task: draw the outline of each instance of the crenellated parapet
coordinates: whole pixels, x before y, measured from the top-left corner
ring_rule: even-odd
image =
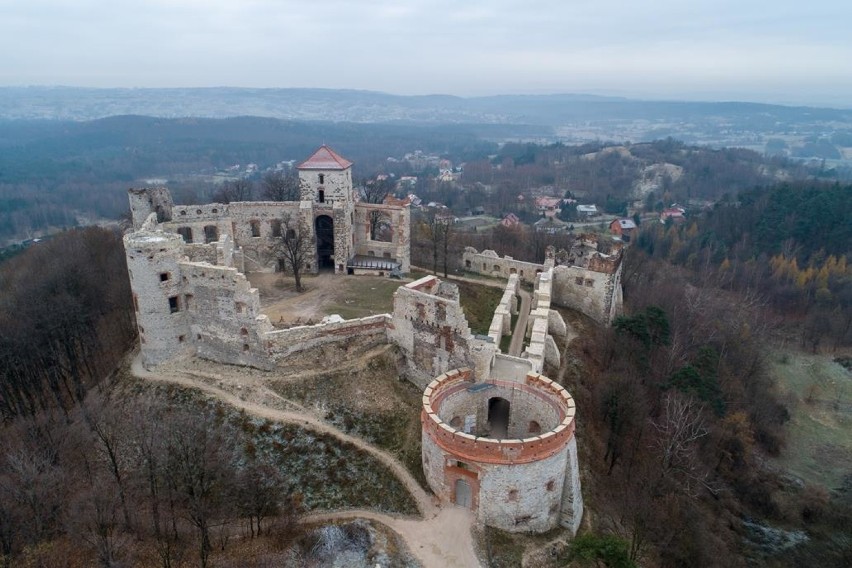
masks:
[[[582,515],[582,497],[580,491],[575,434],[576,406],[570,394],[558,384],[537,373],[529,373],[521,380],[505,380],[493,377],[484,382],[476,381],[472,369],[462,368],[440,374],[424,389],[421,412],[423,467],[428,483],[439,498],[473,510],[484,524],[509,531],[542,532],[561,524],[576,532]]]

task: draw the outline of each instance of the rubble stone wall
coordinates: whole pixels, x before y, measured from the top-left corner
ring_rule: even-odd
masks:
[[[389,334],[390,340],[401,347],[406,360],[406,377],[422,388],[437,374],[458,367],[474,367],[483,378],[490,370],[495,347],[490,338],[478,338],[472,335],[458,298],[458,288],[453,284],[442,282],[433,276],[427,276],[401,287],[394,293],[394,306],[392,328]]]
[[[552,259],[543,264],[533,263],[516,260],[509,256],[500,257],[494,250],[486,250],[480,253],[474,247],[466,247],[462,257],[464,268],[468,271],[488,276],[506,278],[516,273],[520,281],[531,283],[535,282],[536,274],[545,271],[552,263]]]
[[[622,307],[621,272],[621,263],[613,273],[595,271],[575,266],[559,265],[554,270],[554,276],[552,298],[553,303],[560,306],[575,309],[603,324],[610,324],[616,315],[621,313]]]

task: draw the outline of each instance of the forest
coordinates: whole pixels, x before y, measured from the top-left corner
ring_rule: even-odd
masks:
[[[486,137],[524,131],[523,127],[510,128],[493,125],[448,126],[444,127],[317,122],[311,123],[247,117],[223,119],[164,119],[136,116],[118,116],[87,122],[41,121],[0,121],[0,239],[17,238],[21,240],[41,230],[74,227],[80,220],[117,219],[127,211],[126,189],[134,185],[143,185],[148,178],[172,180],[194,174],[211,174],[235,164],[255,163],[266,168],[287,160],[302,160],[324,141],[356,163],[361,176],[384,170],[388,156],[400,156],[415,149],[449,155],[464,160],[486,156],[498,147]],[[210,190],[209,181],[169,183],[175,190]],[[201,191],[201,198],[211,199],[213,192]]]
[[[749,190],[720,202],[711,210],[691,218],[685,223],[678,225],[653,224],[640,232],[635,244],[651,257],[690,269],[700,278],[717,282],[719,287],[745,295],[757,294],[767,302],[788,332],[796,331],[801,347],[817,352],[821,347],[835,349],[852,344],[852,271],[848,264],[852,249],[852,228],[847,220],[852,206],[852,186],[810,181]]]

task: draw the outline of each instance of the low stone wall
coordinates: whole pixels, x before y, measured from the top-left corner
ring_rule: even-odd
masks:
[[[516,260],[509,256],[501,257],[493,250],[484,250],[481,254],[474,247],[466,247],[462,257],[465,270],[476,273],[494,277],[508,278],[512,275],[517,275],[520,280],[529,283],[534,282],[537,274],[544,271],[551,266],[553,261],[549,260],[543,264],[534,263]]]
[[[555,342],[551,334],[551,321],[556,319],[552,316],[551,303],[551,297],[553,278],[553,268],[540,274],[536,283],[530,315],[528,321],[527,334],[529,338],[529,344],[523,356],[531,361],[534,372],[543,372],[545,362],[557,368],[560,366],[561,358]]]
[[[263,335],[264,347],[275,362],[284,362],[295,356],[302,358],[315,357],[318,364],[330,364],[341,361],[350,356],[361,353],[368,349],[388,342],[387,332],[391,322],[391,314],[382,314],[358,319],[346,320],[342,322],[293,327],[288,329],[271,331]]]
[[[500,341],[503,336],[512,334],[511,323],[511,316],[518,312],[517,297],[519,289],[519,276],[513,273],[509,278],[502,298],[496,309],[488,334],[499,348]]]

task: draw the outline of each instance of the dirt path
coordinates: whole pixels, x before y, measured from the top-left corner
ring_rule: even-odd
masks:
[[[529,293],[525,290],[519,288],[519,294],[521,298],[521,303],[519,309],[519,316],[515,326],[509,348],[509,355],[517,357],[521,357],[521,351],[523,347],[523,341],[525,336],[531,304],[531,298]]]
[[[406,542],[412,554],[427,568],[474,568],[481,565],[475,553],[470,528],[474,521],[472,512],[458,507],[446,506],[431,518],[423,520],[404,519],[367,510],[356,510],[310,515],[305,520],[316,522],[362,518],[368,519],[384,524],[400,535]]]
[[[137,354],[131,365],[132,374],[142,379],[173,384],[200,390],[227,404],[258,417],[296,425],[330,435],[369,453],[389,468],[403,484],[415,500],[424,519],[397,517],[366,510],[359,510],[311,515],[307,519],[316,521],[353,518],[368,518],[387,525],[406,541],[413,555],[427,568],[461,568],[481,566],[475,554],[471,529],[474,519],[469,511],[449,505],[442,508],[436,502],[435,498],[426,493],[410,473],[390,454],[321,420],[295,403],[287,400],[262,385],[250,372],[242,374],[236,373],[234,378],[208,372],[186,371],[167,367],[153,372],[145,370]],[[289,409],[276,408],[269,405],[282,406]]]

